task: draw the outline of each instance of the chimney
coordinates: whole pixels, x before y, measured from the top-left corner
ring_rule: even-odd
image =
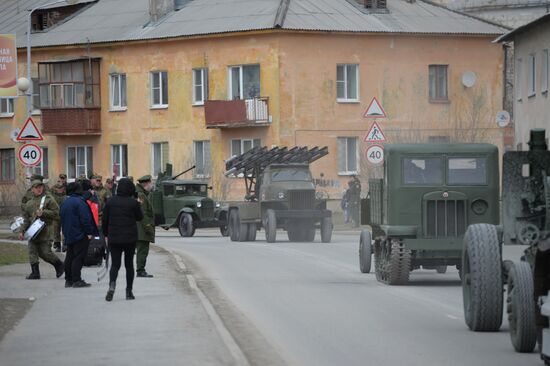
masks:
[[[149,0],[149,9],[150,19],[152,23],[156,22],[164,16],[170,12],[174,11],[174,0]]]

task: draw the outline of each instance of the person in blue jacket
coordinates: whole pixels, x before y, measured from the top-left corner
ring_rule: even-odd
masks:
[[[68,183],[67,190],[68,197],[62,204],[60,209],[61,225],[67,251],[65,262],[65,287],[89,287],[92,286],[81,278],[81,271],[88,249],[90,241],[93,237],[99,236],[98,229],[94,221],[91,210],[82,195],[83,193],[82,185],[78,182]]]

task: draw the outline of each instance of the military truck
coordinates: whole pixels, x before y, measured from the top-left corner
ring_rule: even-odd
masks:
[[[517,352],[532,352],[536,345],[537,335],[545,340],[542,343],[542,352],[546,365],[550,364],[550,336],[547,317],[550,313],[542,314],[536,301],[547,302],[550,283],[550,155],[545,138],[545,130],[531,130],[529,151],[510,151],[503,154],[502,197],[502,225],[476,224],[469,226],[465,234],[462,264],[464,273],[462,282],[464,311],[466,324],[472,331],[497,331],[501,326],[503,315],[504,300],[503,291],[506,287],[506,307],[512,344]],[[502,260],[502,244],[507,245],[523,245],[523,255],[516,261]]]
[[[366,222],[372,227],[373,233],[364,229],[360,235],[359,256],[360,271],[364,273],[370,272],[372,253],[374,253],[376,277],[378,281],[392,285],[402,285],[408,282],[410,272],[421,267],[425,269],[435,269],[442,274],[450,266],[456,266],[461,271],[463,237],[468,225],[479,223],[498,223],[499,203],[498,148],[489,144],[464,143],[460,144],[389,144],[384,146],[385,154],[383,179],[370,179],[367,204],[370,208]]]
[[[155,218],[155,225],[163,228],[167,230],[172,227],[178,227],[181,237],[193,237],[196,228],[204,228],[219,227],[222,236],[228,236],[227,223],[227,206],[221,203],[215,201],[208,197],[208,190],[211,189],[206,182],[199,180],[181,180],[176,178],[195,168],[194,166],[175,176],[172,176],[172,166],[167,164],[166,171],[159,173],[155,184],[155,188],[152,193],[152,201]]]
[[[263,227],[266,233],[266,241],[271,243],[276,241],[277,227],[286,230],[290,241],[314,241],[316,228],[320,228],[322,242],[327,243],[331,241],[332,231],[332,212],[326,209],[326,199],[316,197],[315,185],[308,165],[328,154],[328,147],[319,148],[295,147],[291,149],[284,147],[275,147],[269,150],[265,147],[256,147],[240,155],[233,157],[226,162],[226,175],[243,176],[246,187],[245,202],[230,202],[228,206],[229,212],[229,234],[231,241],[255,241],[257,230]]]

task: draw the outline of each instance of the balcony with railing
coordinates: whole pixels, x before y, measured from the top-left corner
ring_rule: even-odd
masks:
[[[256,127],[269,126],[271,123],[271,118],[269,114],[269,97],[257,97],[250,99],[222,100],[209,100],[205,102],[205,116],[206,128],[228,128],[251,127]]]
[[[56,135],[101,135],[100,108],[58,108],[56,109],[41,109],[42,132],[45,134]]]

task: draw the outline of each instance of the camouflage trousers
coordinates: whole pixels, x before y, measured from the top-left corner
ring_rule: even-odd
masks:
[[[53,238],[54,242],[61,242],[61,230],[60,221],[58,220],[54,220],[53,223]]]
[[[57,256],[52,252],[51,248],[51,244],[49,240],[43,240],[39,241],[28,241],[29,255],[29,260],[30,264],[35,264],[39,263],[39,258],[41,258],[48,263],[52,264],[59,260]]]

